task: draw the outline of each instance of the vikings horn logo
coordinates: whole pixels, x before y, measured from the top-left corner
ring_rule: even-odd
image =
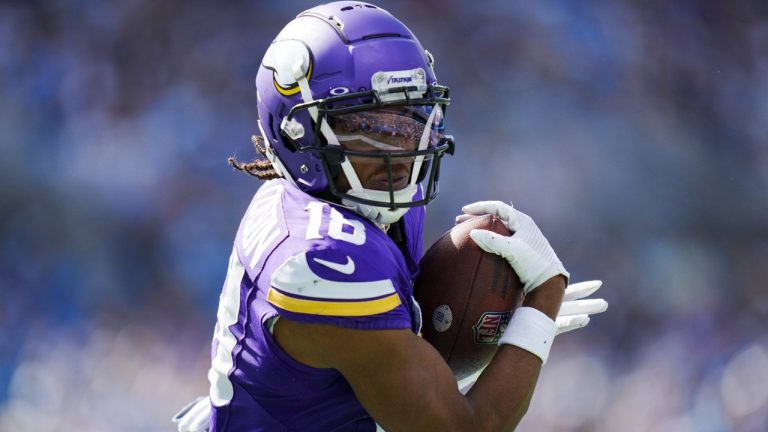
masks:
[[[278,92],[285,96],[291,96],[299,93],[300,89],[297,81],[303,75],[308,81],[312,75],[313,63],[313,58],[309,47],[302,42],[297,40],[279,40],[272,43],[265,54],[262,64],[265,68],[273,71],[273,82]]]

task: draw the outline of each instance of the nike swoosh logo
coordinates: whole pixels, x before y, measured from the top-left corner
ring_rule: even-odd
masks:
[[[314,261],[329,268],[337,271],[344,274],[351,274],[355,271],[355,266],[354,262],[351,257],[347,256],[347,262],[343,264],[324,260],[317,258],[313,258]]]

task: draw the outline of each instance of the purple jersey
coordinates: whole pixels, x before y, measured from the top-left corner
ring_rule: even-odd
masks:
[[[211,431],[375,431],[376,425],[357,400],[349,384],[337,370],[312,368],[295,361],[277,345],[271,334],[270,324],[276,316],[309,323],[322,323],[357,329],[411,329],[418,334],[421,320],[419,309],[412,296],[412,283],[418,271],[424,213],[424,207],[412,208],[401,220],[404,242],[399,246],[380,228],[355,212],[305,194],[288,181],[280,179],[267,182],[257,192],[239,227],[220,301],[213,343],[212,364],[209,374],[211,399],[213,404]]]

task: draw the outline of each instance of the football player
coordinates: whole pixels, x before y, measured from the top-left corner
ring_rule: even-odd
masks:
[[[375,431],[378,425],[386,430],[513,430],[527,409],[538,375],[558,328],[556,319],[564,297],[569,275],[531,218],[502,202],[480,202],[463,207],[466,215],[496,213],[515,234],[508,238],[486,231],[474,231],[471,236],[483,249],[506,257],[525,286],[526,304],[516,310],[500,342],[499,351],[471,389],[460,392],[449,368],[437,351],[419,336],[422,315],[411,293],[421,254],[425,205],[437,196],[441,158],[454,152],[453,138],[445,133],[444,118],[450,99],[448,88],[437,83],[433,59],[408,28],[386,11],[368,3],[341,1],[303,11],[281,31],[266,52],[256,77],[260,137],[253,142],[266,159],[247,164],[231,161],[235,166],[267,181],[257,191],[238,228],[219,305],[213,341],[209,396],[196,400],[176,417],[180,430],[243,431]],[[560,331],[587,325],[588,314],[605,309],[604,303],[575,303],[559,321]],[[600,283],[592,283],[569,291],[569,301],[593,292]]]

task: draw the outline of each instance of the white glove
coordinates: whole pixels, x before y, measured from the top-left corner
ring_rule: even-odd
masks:
[[[503,236],[487,230],[471,230],[470,236],[480,248],[488,252],[498,254],[507,260],[522,282],[525,294],[527,294],[547,280],[558,275],[564,275],[568,280],[569,274],[565,269],[548,242],[532,219],[527,215],[515,209],[511,205],[498,201],[483,201],[463,206],[462,211],[468,215],[477,215],[492,214],[501,219],[504,223],[514,234],[510,236]],[[460,216],[457,220],[464,219]]]
[[[209,396],[200,396],[180,410],[171,420],[178,425],[178,432],[206,432],[209,430],[211,409],[211,402]]]
[[[557,317],[556,322],[557,328],[556,335],[584,327],[588,324],[590,320],[589,315],[603,312],[607,310],[608,304],[604,299],[591,299],[579,300],[592,294],[601,287],[603,281],[593,280],[569,285],[565,291],[564,299]]]

